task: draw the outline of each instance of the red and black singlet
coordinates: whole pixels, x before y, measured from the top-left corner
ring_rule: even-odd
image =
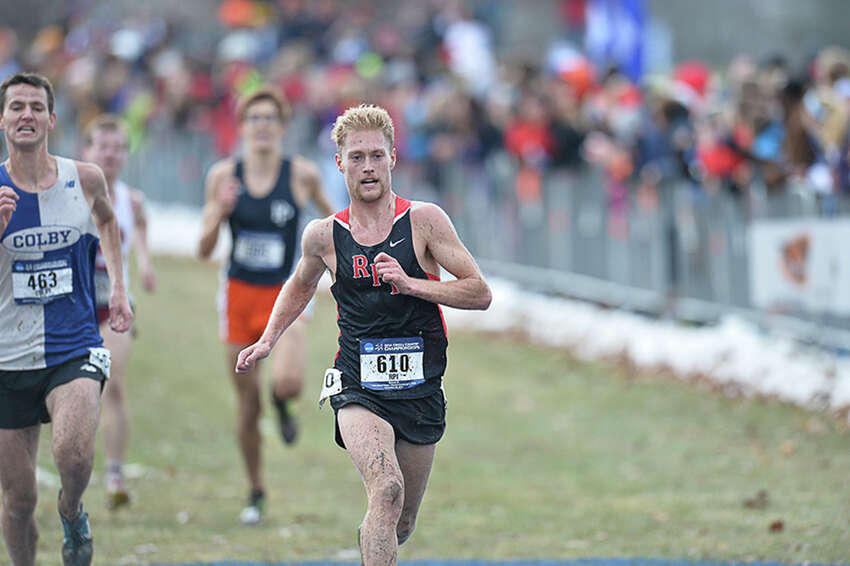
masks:
[[[396,259],[408,276],[424,279],[438,279],[423,270],[416,258],[413,243],[410,215],[411,201],[396,196],[394,221],[389,236],[381,243],[366,247],[354,241],[349,224],[349,208],[340,212],[334,217],[333,238],[336,256],[336,277],[331,289],[338,306],[339,348],[334,367],[342,372],[343,388],[361,387],[360,372],[360,339],[420,337],[423,342],[422,367],[425,382],[409,388],[376,392],[380,396],[388,398],[417,398],[429,395],[439,389],[446,366],[447,336],[441,309],[437,304],[397,292],[390,284],[381,282],[374,270],[374,258],[383,251]]]

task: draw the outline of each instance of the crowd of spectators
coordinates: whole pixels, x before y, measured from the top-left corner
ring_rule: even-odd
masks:
[[[200,40],[190,41],[192,21],[168,16],[94,17],[92,5],[71,11],[24,43],[11,28],[0,29],[0,74],[7,75],[21,68],[46,73],[57,87],[61,122],[76,129],[104,110],[123,115],[130,126],[133,146],[138,148],[155,125],[210,135],[218,154],[232,153],[237,136],[232,107],[237,96],[264,80],[278,84],[300,115],[300,141],[331,150],[328,132],[334,117],[345,107],[366,100],[385,106],[395,118],[400,159],[424,182],[440,191],[442,163],[458,161],[470,167],[484,167],[493,154],[508,155],[518,169],[515,186],[520,201],[540,199],[541,179],[554,168],[577,171],[591,163],[603,169],[615,196],[620,186],[650,194],[664,180],[691,183],[695,191],[725,191],[742,196],[756,182],[770,191],[802,190],[819,195],[841,195],[850,192],[848,117],[850,113],[850,52],[831,46],[812,54],[806,68],[793,68],[781,54],[761,61],[742,54],[721,70],[697,61],[685,61],[663,76],[647,75],[636,85],[615,67],[591,63],[580,48],[583,0],[563,1],[563,36],[552,40],[547,53],[515,59],[498,50],[501,13],[464,0],[428,0],[398,3],[392,18],[384,19],[373,3],[332,0],[224,0],[216,4],[217,27]]]

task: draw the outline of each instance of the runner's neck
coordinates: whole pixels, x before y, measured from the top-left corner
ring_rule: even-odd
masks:
[[[8,174],[17,187],[27,192],[37,193],[45,191],[54,185],[58,177],[58,164],[55,157],[48,154],[45,147],[42,151],[11,151],[8,158],[4,163]]]
[[[373,202],[351,201],[349,216],[349,223],[352,233],[357,241],[372,241],[377,239],[377,242],[383,241],[390,233],[395,215],[396,194],[390,189],[383,198]]]
[[[281,156],[276,152],[251,152],[244,155],[244,166],[247,173],[249,170],[252,175],[260,175],[264,176],[274,174],[280,167],[282,160]]]

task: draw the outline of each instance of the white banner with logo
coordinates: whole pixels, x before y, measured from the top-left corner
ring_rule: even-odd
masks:
[[[750,281],[750,295],[754,306],[769,310],[780,311],[801,309],[806,311],[842,315],[850,315],[850,219],[823,220],[786,219],[753,221],[749,231]]]

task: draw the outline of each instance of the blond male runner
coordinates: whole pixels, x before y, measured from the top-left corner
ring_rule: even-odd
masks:
[[[339,348],[334,365],[325,375],[321,400],[329,397],[335,412],[336,442],[347,450],[364,483],[369,504],[359,534],[363,562],[366,566],[396,564],[398,547],[411,535],[432,465],[435,448],[445,429],[445,401],[441,380],[446,367],[446,332],[439,304],[464,309],[487,309],[492,295],[475,262],[458,237],[449,217],[437,205],[404,199],[392,192],[391,173],[396,161],[393,124],[385,109],[363,105],[346,110],[336,121],[331,135],[339,148],[334,160],[344,176],[352,205],[333,217],[311,222],[303,232],[303,256],[278,297],[264,333],[258,341],[238,354],[236,371],[251,371],[256,361],[267,356],[278,339],[310,301],[325,270],[329,270],[338,310]],[[441,266],[457,280],[439,281]]]
[[[83,138],[83,159],[97,164],[103,171],[118,224],[121,241],[122,269],[124,281],[129,284],[129,259],[131,248],[135,250],[137,265],[143,287],[148,293],[154,290],[156,280],[147,243],[147,219],[143,194],[119,179],[128,156],[128,137],[126,129],[118,116],[105,114],[94,119],[86,128]],[[108,323],[110,282],[103,253],[99,248],[95,263],[95,287],[98,322],[105,347],[111,352],[111,374],[104,391],[101,432],[104,442],[106,461],[105,485],[107,506],[113,510],[129,504],[130,498],[124,474],[124,468],[129,436],[129,420],[124,387],[126,371],[132,347],[133,336],[131,332],[118,333],[111,330]]]
[[[210,256],[217,241],[220,224],[227,222],[233,241],[220,294],[220,334],[228,349],[228,369],[232,372],[239,350],[258,339],[262,332],[279,290],[290,274],[296,255],[297,228],[302,209],[312,200],[323,216],[334,212],[321,188],[318,167],[302,157],[286,158],[280,154],[280,145],[291,110],[285,100],[275,89],[261,88],[243,97],[237,107],[243,151],[242,157],[221,160],[212,166],[207,177],[207,199],[204,210],[199,254],[203,259]],[[256,524],[261,520],[265,501],[265,490],[261,462],[261,439],[258,424],[261,409],[259,371],[232,375],[238,398],[238,441],[250,485],[249,503],[239,516],[243,524]],[[297,423],[287,402],[299,395],[303,385],[306,356],[306,332],[303,322],[298,322],[283,337],[272,358],[272,402],[277,412],[279,427],[285,444],[293,444],[297,435]]]
[[[101,389],[109,374],[109,352],[103,348],[96,321],[93,274],[99,232],[111,281],[110,326],[119,333],[129,329],[132,318],[121,271],[120,239],[103,174],[98,166],[52,155],[47,152],[47,138],[55,123],[52,86],[44,76],[19,72],[0,83],[0,121],[10,157],[0,166],[0,488],[2,492],[2,528],[7,550],[14,566],[33,566],[38,535],[34,514],[37,497],[36,470],[40,423],[52,422],[52,453],[62,481],[57,505],[64,532],[62,559],[66,566],[89,566],[92,558],[92,533],[81,499],[91,476]]]

